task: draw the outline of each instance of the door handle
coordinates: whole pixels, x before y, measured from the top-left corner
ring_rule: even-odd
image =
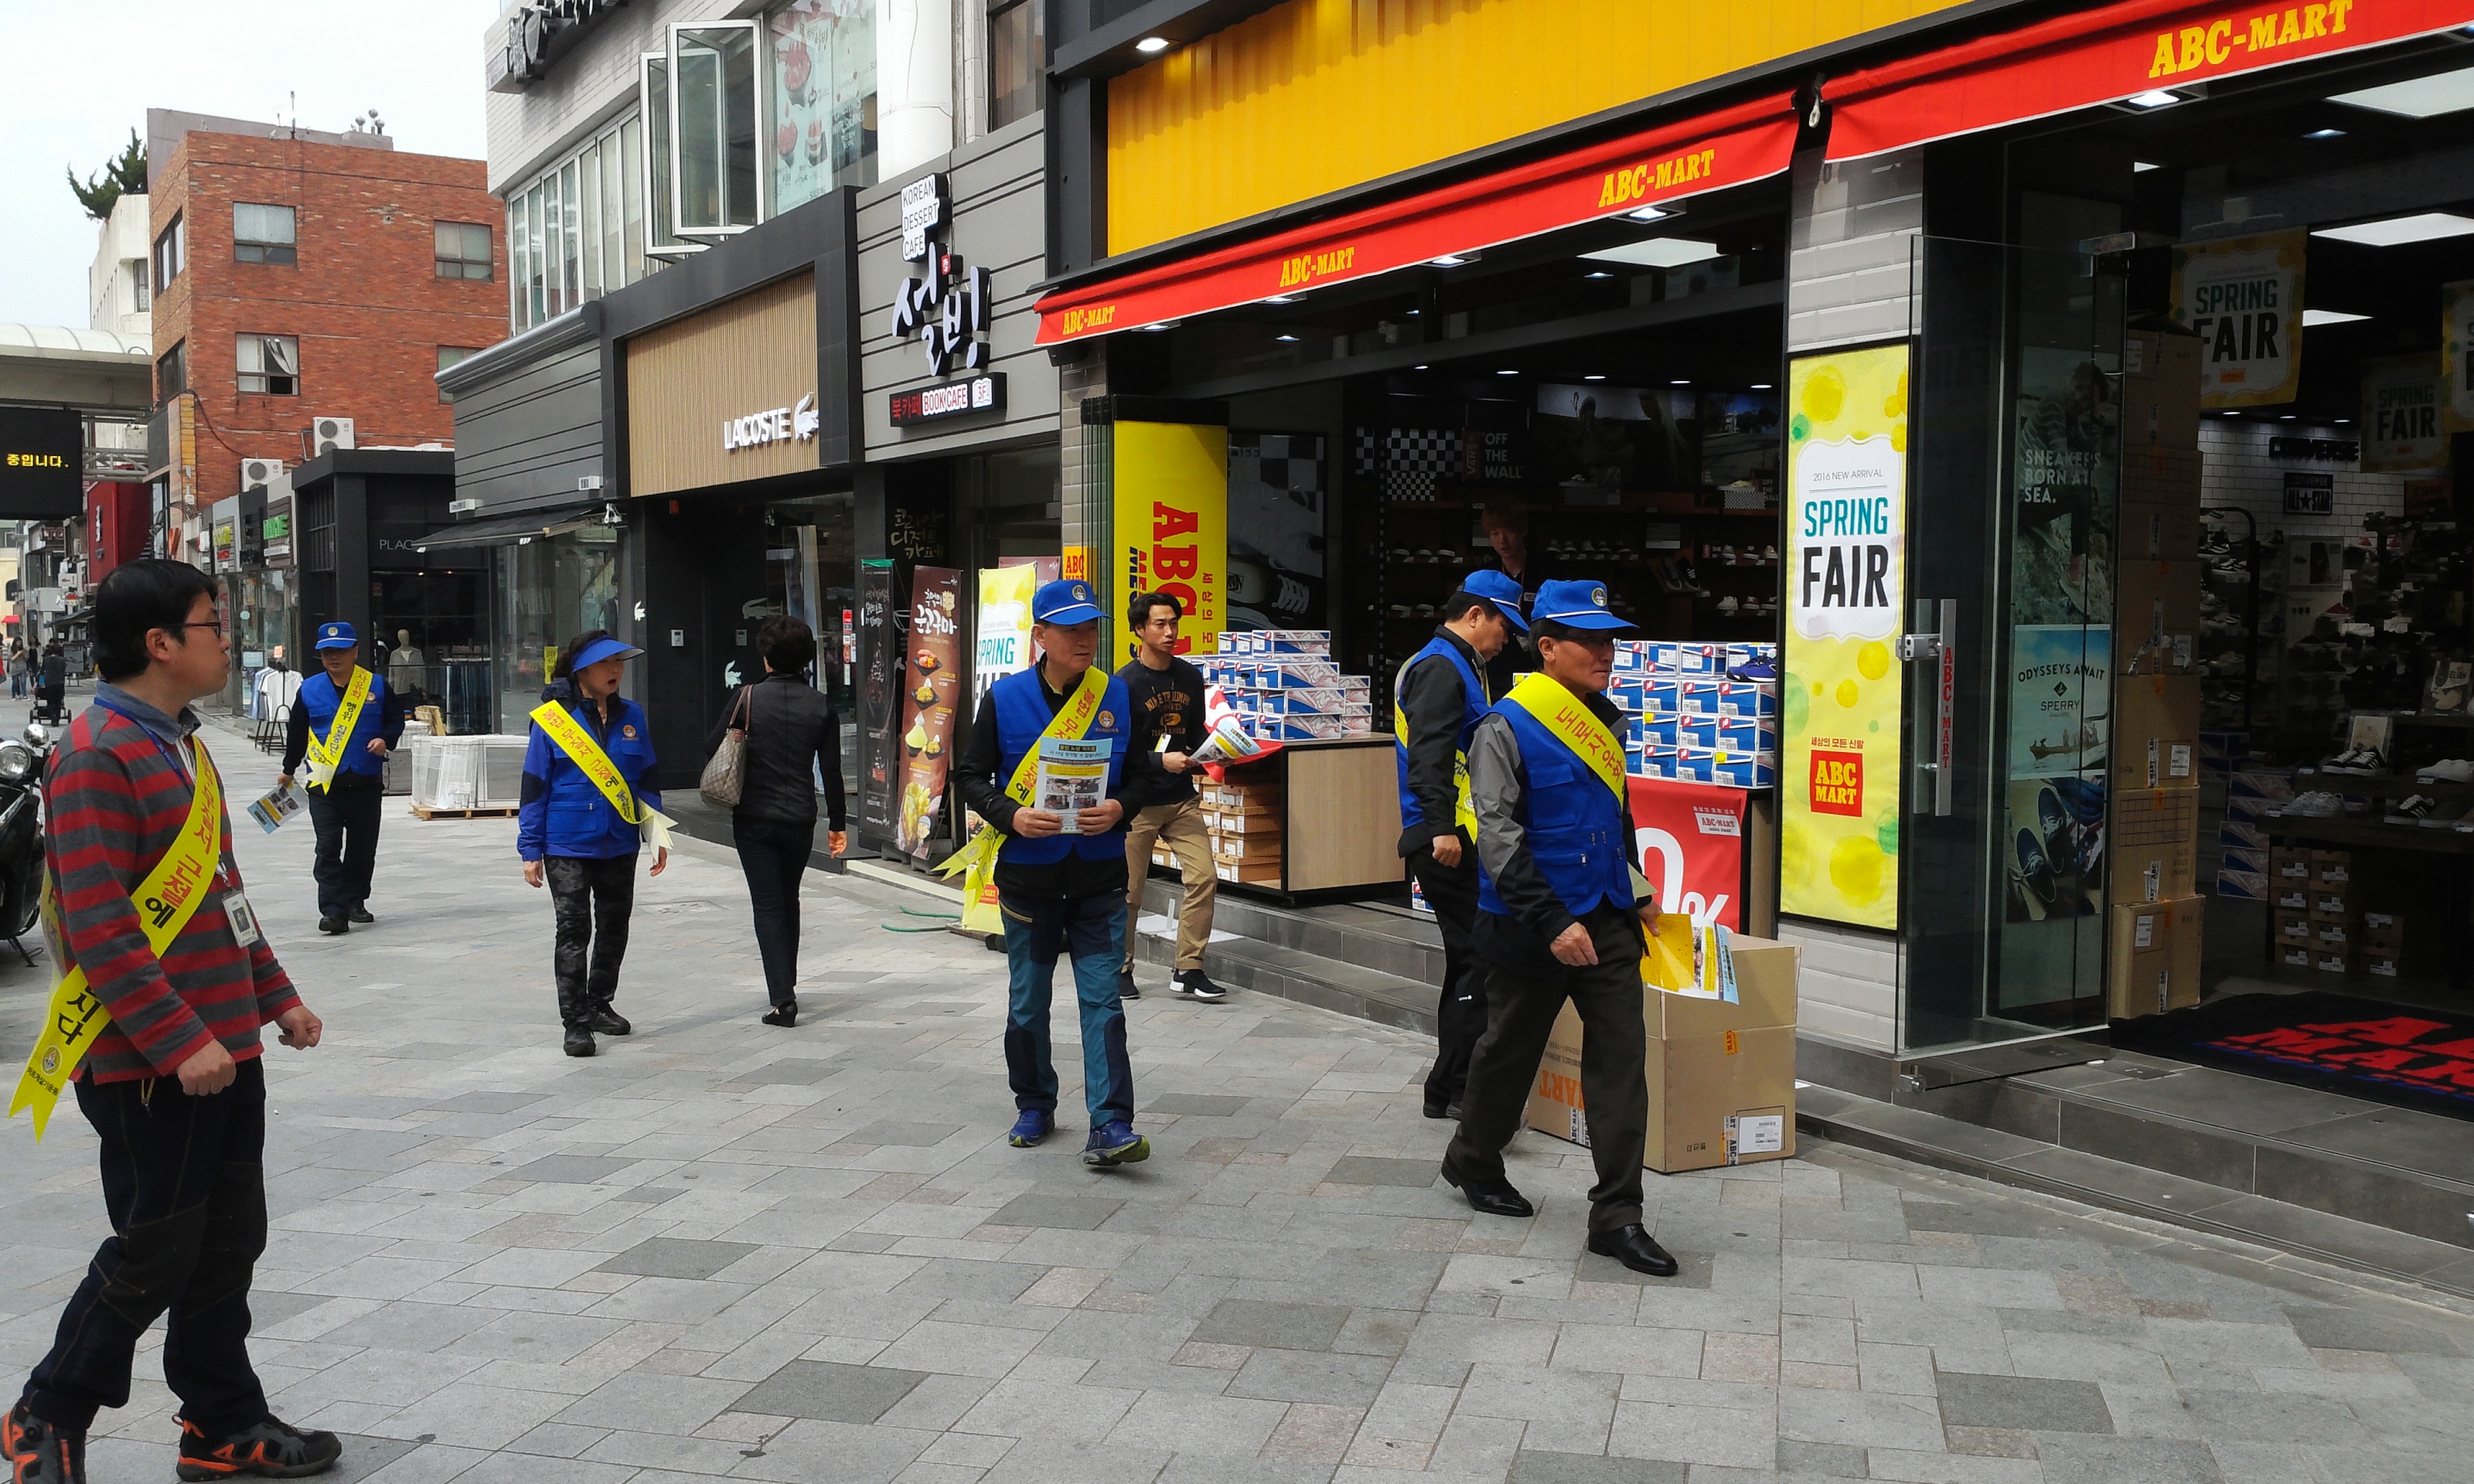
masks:
[[[1932,722],[1916,761],[1917,807],[1943,818],[1952,813],[1953,743],[1954,739],[1956,600],[1917,599],[1914,603],[1913,630],[1898,638],[1898,654],[1902,660],[1928,665],[1926,674],[1933,694]]]

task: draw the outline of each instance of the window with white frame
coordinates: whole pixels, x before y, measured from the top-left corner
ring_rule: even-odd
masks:
[[[299,394],[299,349],[296,336],[243,333],[237,337],[237,390],[243,393],[292,395]]]
[[[234,261],[286,266],[296,264],[297,232],[295,209],[288,205],[235,203],[233,206]]]
[[[491,228],[485,224],[442,221],[434,224],[435,277],[489,280],[493,275],[493,245]]]
[[[633,117],[606,129],[506,197],[511,325],[519,333],[643,276],[649,267],[643,253],[643,182],[641,172],[642,125]],[[472,224],[440,224],[439,273],[448,276],[446,233],[451,225],[486,239],[487,229]],[[481,249],[479,277],[489,276],[486,242]]]
[[[185,235],[183,215],[176,213],[163,231],[156,239],[153,251],[154,280],[158,292],[170,285],[185,266]]]

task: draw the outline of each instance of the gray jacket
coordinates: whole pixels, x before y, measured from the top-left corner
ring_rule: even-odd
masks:
[[[1521,759],[1519,741],[1509,721],[1496,711],[1480,721],[1469,747],[1471,801],[1478,826],[1477,850],[1483,869],[1510,916],[1495,921],[1490,957],[1530,967],[1548,955],[1546,945],[1576,921],[1557,896],[1530,853],[1527,843],[1527,770]],[[1637,850],[1633,850],[1632,875],[1635,907],[1656,901],[1656,892],[1639,870]],[[1623,726],[1622,714],[1601,696],[1592,698],[1591,706],[1612,728]],[[1623,807],[1626,839],[1638,839],[1628,795]]]

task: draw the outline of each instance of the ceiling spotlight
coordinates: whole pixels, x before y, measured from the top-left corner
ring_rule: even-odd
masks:
[[[2296,420],[2295,415],[2287,414],[2289,415],[2280,415],[2278,420]]]
[[[1269,304],[1285,304],[1298,301],[1302,296],[1281,295],[1267,297],[1262,302]]]
[[[1283,332],[1274,336],[1275,341],[1281,343],[1298,343],[1302,338],[1295,334]]]
[[[1425,371],[1431,369],[1429,365],[1424,364],[1420,364],[1413,367],[1414,371]]]
[[[1772,384],[1764,383],[1755,383],[1750,385],[1749,390],[1759,391],[1772,390]]]
[[[2365,321],[2371,317],[2365,315],[2327,309],[2308,308],[2304,313],[2302,323],[2306,327],[2312,327]]]
[[[1519,373],[1516,370],[1507,369],[1505,370],[1500,370],[1495,373],[1499,376],[1517,376]]]
[[[1612,273],[1602,270],[1589,272],[1584,275],[1586,279],[1599,280],[1608,279],[1613,276]]]
[[[1719,248],[1714,242],[1670,237],[1654,237],[1581,255],[1586,260],[1658,268],[1672,268],[1719,256]]]
[[[1586,373],[1582,379],[1593,382],[1607,380],[1605,373]]]
[[[1135,44],[1136,51],[1146,56],[1155,56],[1170,49],[1173,44],[1169,39],[1155,35],[1139,39]]]
[[[2132,165],[2132,173],[2146,173],[2154,171],[2163,167],[2159,163],[2153,162],[2133,160]]]
[[[2312,140],[2322,140],[2345,137],[2346,131],[2331,128],[2324,128],[2304,133],[2302,137]]]
[[[1157,332],[1169,330],[1176,326],[1180,322],[1174,320],[1170,320],[1138,326],[1138,332]]]
[[[2222,413],[2223,417],[2230,419],[2242,416],[2239,411],[2228,410]]]
[[[1687,379],[1674,379],[1670,381],[1670,386],[1687,386],[1691,384]]]
[[[2433,211],[2417,213],[2330,228],[2314,228],[2312,235],[2374,247],[2404,245],[2474,233],[2474,219],[2449,212]]]
[[[1654,205],[1650,205],[1626,213],[1631,220],[1645,222],[1652,222],[1665,219],[1677,213],[1675,209]]]
[[[1476,253],[1448,253],[1429,259],[1429,265],[1447,268],[1462,266],[1475,259]]]
[[[2130,106],[2144,110],[2158,108],[2184,101],[2180,95],[2172,91],[2159,89],[2134,94],[2123,101]]]

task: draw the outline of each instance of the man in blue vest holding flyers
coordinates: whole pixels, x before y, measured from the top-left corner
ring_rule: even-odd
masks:
[[[1443,620],[1429,642],[1403,664],[1394,685],[1395,752],[1403,829],[1396,848],[1437,922],[1445,948],[1445,971],[1438,1001],[1437,1054],[1423,1089],[1425,1117],[1458,1117],[1471,1051],[1487,1026],[1484,974],[1472,943],[1480,891],[1467,766],[1470,737],[1493,700],[1486,679],[1488,665],[1506,646],[1515,628],[1525,632],[1519,583],[1497,569],[1471,570],[1442,609]]]
[[[361,665],[357,636],[352,624],[336,620],[319,626],[314,646],[324,669],[303,679],[290,714],[279,783],[287,789],[306,759],[309,811],[316,837],[314,875],[319,897],[320,932],[348,933],[352,924],[375,922],[367,907],[376,850],[385,759],[401,737],[406,717],[402,699],[376,673]]]
[[[1648,1116],[1641,959],[1661,915],[1655,893],[1637,869],[1621,736],[1624,715],[1602,694],[1611,681],[1614,632],[1627,623],[1607,610],[1605,586],[1578,579],[1543,583],[1530,614],[1541,669],[1516,684],[1479,724],[1470,742],[1469,770],[1481,876],[1476,942],[1488,971],[1489,1024],[1472,1056],[1462,1117],[1441,1172],[1479,1211],[1525,1218],[1535,1211],[1506,1177],[1502,1153],[1516,1133],[1554,1022],[1568,999],[1583,1020],[1582,1083],[1595,1170],[1588,1249],[1651,1276],[1673,1276],[1678,1265],[1643,1226],[1643,1157]]]
[[[1087,581],[1067,578],[1039,586],[1031,603],[1037,664],[997,682],[982,698],[968,741],[953,773],[965,802],[988,826],[948,864],[969,867],[966,897],[990,877],[998,890],[1011,979],[1004,1048],[1019,1115],[1007,1137],[1013,1147],[1034,1147],[1054,1130],[1059,1085],[1052,1061],[1049,1026],[1055,970],[1059,954],[1071,955],[1078,996],[1090,1130],[1082,1161],[1102,1169],[1148,1159],[1149,1143],[1132,1130],[1132,1088],[1118,979],[1127,924],[1126,823],[1121,799],[1131,707],[1125,683],[1095,664],[1102,613]],[[1099,802],[1066,813],[1053,807],[1064,778],[1083,769],[1083,793]]]

